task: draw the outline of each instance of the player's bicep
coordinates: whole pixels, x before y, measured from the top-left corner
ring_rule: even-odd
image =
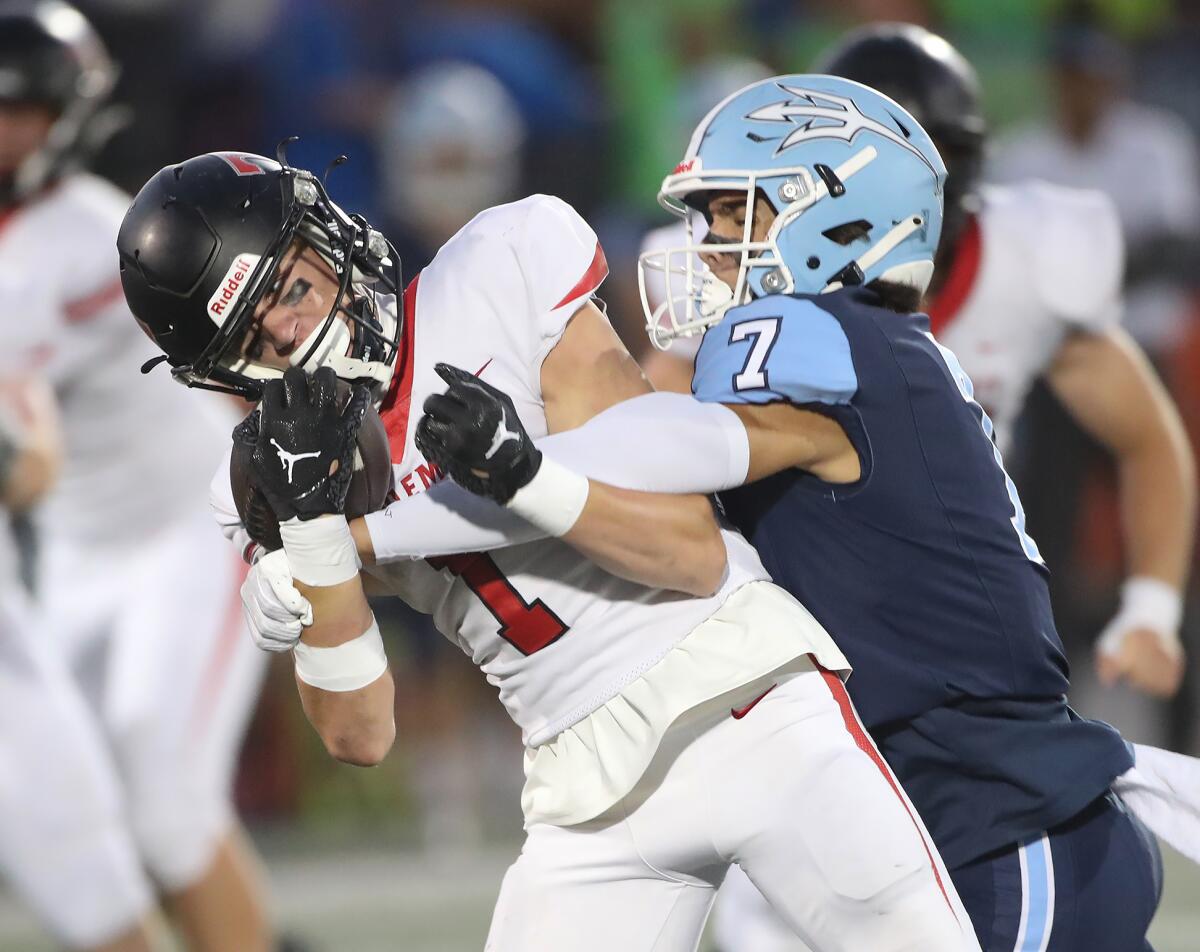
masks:
[[[857,453],[841,425],[829,417],[817,412],[785,403],[767,405],[738,404],[729,406],[738,416],[746,429],[750,450],[747,482],[753,482],[785,470],[796,468],[806,470],[831,483],[847,483],[856,481],[862,475]]]
[[[576,428],[604,410],[623,401],[652,391],[652,387],[600,309],[590,299],[575,312],[558,342],[541,365],[541,385],[548,431],[554,433]]]
[[[858,455],[841,425],[835,419],[811,408],[846,406],[859,389],[848,340],[839,322],[830,314],[806,300],[767,298],[731,312],[724,321],[707,332],[697,357],[693,388],[699,400],[724,403],[737,413],[747,431],[750,444],[750,481],[790,468],[803,468],[830,482],[852,482],[859,477]]]

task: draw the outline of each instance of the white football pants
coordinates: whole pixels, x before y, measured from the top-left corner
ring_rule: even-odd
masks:
[[[214,523],[206,507],[202,506],[134,547],[127,544],[72,550],[49,538],[44,555],[42,581],[47,627],[43,636],[60,651],[94,713],[121,784],[126,820],[142,861],[162,889],[171,893],[187,887],[204,873],[233,820],[231,790],[236,759],[268,658],[246,636],[238,587],[246,568]],[[29,797],[44,795],[31,785]]]
[[[731,863],[739,864],[793,930],[819,952],[979,952],[973,929],[927,832],[860,724],[839,679],[801,658],[789,670],[746,685],[689,711],[669,728],[653,761],[633,791],[600,817],[572,827],[530,824],[522,852],[503,880],[486,948],[493,952],[687,952],[696,948],[716,890]],[[745,711],[773,682],[779,685]]]
[[[0,597],[0,873],[59,943],[69,948],[95,947],[132,928],[151,906],[152,894],[123,816],[117,778],[93,718],[45,630],[14,583]]]

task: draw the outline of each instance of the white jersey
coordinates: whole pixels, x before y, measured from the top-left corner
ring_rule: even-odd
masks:
[[[170,379],[165,370],[142,376],[139,365],[158,352],[137,327],[124,302],[114,241],[129,200],[125,194],[92,175],[70,175],[40,197],[0,218],[0,318],[7,343],[18,333],[28,340],[33,327],[38,343],[27,348],[28,367],[44,374],[54,387],[61,408],[66,455],[61,479],[42,507],[40,519],[59,541],[80,545],[137,543],[183,511],[192,511],[214,462],[221,456],[234,420],[231,408],[218,399],[201,401]]]
[[[738,534],[726,532],[730,569],[718,594],[704,600],[648,588],[608,574],[564,542],[547,539],[476,554],[384,566],[390,586],[416,608],[432,615],[439,630],[462,647],[495,686],[528,746],[539,745],[595,710],[648,670],[745,583],[768,577],[755,552]],[[473,372],[511,396],[523,425],[535,439],[548,433],[540,382],[542,362],[561,337],[570,318],[608,273],[592,229],[565,202],[545,196],[535,196],[481,213],[443,248],[405,294],[405,330],[408,353],[395,398],[381,412],[392,436],[398,493],[403,497],[426,490],[437,477],[412,443],[424,399],[446,387],[433,366],[444,361]],[[403,534],[403,500],[390,518],[381,514],[370,522],[373,537],[390,526]]]
[[[976,398],[993,419],[1002,450],[1010,439],[1012,428],[1035,378],[1046,371],[1071,330],[1099,331],[1117,324],[1120,318],[1123,250],[1120,228],[1110,201],[1098,192],[1062,188],[1036,181],[1010,186],[987,186],[981,189],[981,209],[964,234],[944,285],[929,310],[934,335],[957,355],[974,384]]]

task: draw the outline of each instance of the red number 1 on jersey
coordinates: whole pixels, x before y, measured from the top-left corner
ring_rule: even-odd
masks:
[[[524,654],[529,655],[544,648],[570,630],[539,598],[530,603],[526,602],[487,553],[466,553],[452,556],[431,558],[425,560],[434,568],[440,570],[444,568],[463,580],[500,624],[498,634]]]

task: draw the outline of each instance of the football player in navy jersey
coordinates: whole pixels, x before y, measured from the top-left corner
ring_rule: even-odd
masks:
[[[945,167],[930,138],[910,114],[876,91],[842,78],[783,76],[749,86],[720,103],[698,127],[684,160],[666,180],[659,198],[689,223],[688,246],[644,257],[640,265],[664,272],[669,293],[648,317],[655,341],[707,331],[697,357],[692,397],[651,394],[611,408],[577,430],[535,442],[513,433],[503,394],[463,373],[450,384],[447,401],[430,401],[422,422],[428,451],[453,477],[569,542],[580,544],[636,491],[719,492],[726,513],[756,546],[773,578],[796,595],[838,640],[855,669],[848,685],[862,720],[923,816],[943,854],[985,949],[1116,952],[1150,948],[1144,937],[1159,898],[1160,861],[1154,841],[1113,787],[1136,804],[1140,770],[1172,770],[1171,754],[1130,748],[1109,725],[1079,718],[1067,705],[1068,671],[1050,608],[1044,565],[970,380],[916,309],[929,282],[941,228]],[[594,461],[616,457],[626,465],[618,487],[585,478]]]

